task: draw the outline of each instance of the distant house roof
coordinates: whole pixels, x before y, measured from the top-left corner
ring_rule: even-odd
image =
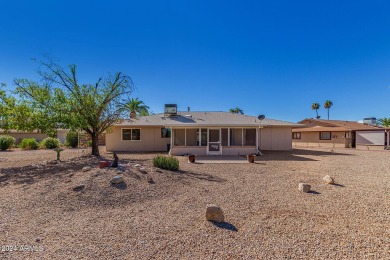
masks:
[[[307,128],[303,128],[299,130],[308,132],[309,131],[355,131],[378,130],[382,130],[386,129],[380,126],[376,126],[367,124],[359,123],[355,121],[333,120],[308,119],[305,119],[297,123],[299,123],[307,126]],[[327,130],[322,130],[324,129],[329,129]],[[323,127],[321,128],[318,127]]]
[[[173,127],[208,127],[212,126],[239,127],[255,127],[259,126],[268,127],[304,127],[302,125],[295,123],[278,120],[270,119],[267,118],[261,121],[256,117],[247,115],[235,114],[227,112],[178,112],[177,116],[168,117],[163,114],[157,114],[131,119],[123,120],[116,126],[150,126]]]

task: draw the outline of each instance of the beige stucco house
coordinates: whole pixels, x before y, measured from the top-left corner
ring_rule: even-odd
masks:
[[[299,127],[299,124],[270,119],[259,120],[257,117],[253,116],[234,114],[226,112],[179,112],[173,115],[156,114],[133,119],[125,120],[115,125],[106,135],[106,147],[107,151],[117,152],[121,151],[136,152],[162,152],[167,151],[174,155],[183,155],[187,154],[200,155],[243,155],[256,153],[260,150],[292,150],[291,131],[293,127]]]
[[[293,147],[335,147],[356,148],[383,149],[387,147],[389,143],[389,129],[375,125],[365,124],[353,121],[333,120],[305,119],[299,122],[307,127],[292,130],[292,135]]]

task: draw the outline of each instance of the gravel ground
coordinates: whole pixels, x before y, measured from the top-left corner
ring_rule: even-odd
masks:
[[[61,259],[85,258],[90,259],[134,259],[167,258],[224,259],[228,258],[261,259],[390,259],[390,151],[361,151],[344,149],[330,150],[299,149],[292,152],[280,152],[266,153],[253,164],[188,164],[186,158],[179,157],[181,170],[177,172],[163,171],[157,172],[150,162],[155,154],[119,154],[120,162],[124,166],[117,169],[97,169],[98,158],[86,156],[75,159],[68,159],[77,155],[77,150],[65,150],[62,155],[65,161],[57,165],[31,165],[33,161],[54,159],[53,151],[24,151],[0,152],[0,247],[0,258]],[[205,208],[210,202],[223,207],[226,223],[218,225],[205,221]],[[125,185],[111,186],[108,181],[120,172],[126,180]],[[299,182],[306,182],[312,185],[312,193],[302,193],[297,190]],[[336,185],[325,185],[321,179],[328,174],[335,178]],[[148,169],[148,174],[141,173],[133,166],[138,163]],[[85,185],[85,190],[76,192],[71,189],[81,183]],[[91,171],[81,172],[82,167],[88,165],[94,166]],[[147,181],[149,175],[156,182],[150,185]],[[10,246],[17,246],[17,251],[10,252]],[[112,156],[102,153],[107,159]]]

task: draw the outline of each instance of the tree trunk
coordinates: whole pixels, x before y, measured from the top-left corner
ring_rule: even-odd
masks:
[[[98,144],[98,137],[99,137],[96,133],[92,133],[91,136],[92,146],[92,150],[91,154],[96,156],[100,156]]]

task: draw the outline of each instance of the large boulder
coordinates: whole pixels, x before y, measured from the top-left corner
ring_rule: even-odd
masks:
[[[224,221],[224,215],[222,210],[219,206],[212,204],[208,205],[207,204],[206,213],[206,220],[209,221],[213,221],[219,223],[225,222]]]
[[[312,186],[306,183],[299,183],[298,190],[302,192],[308,193],[310,191],[311,187]]]
[[[333,178],[331,176],[327,175],[322,179],[326,182],[324,183],[330,184],[334,184],[335,183]]]
[[[118,175],[116,176],[113,178],[112,178],[110,182],[112,183],[110,184],[119,184],[123,182],[124,182],[124,180],[122,176]]]

